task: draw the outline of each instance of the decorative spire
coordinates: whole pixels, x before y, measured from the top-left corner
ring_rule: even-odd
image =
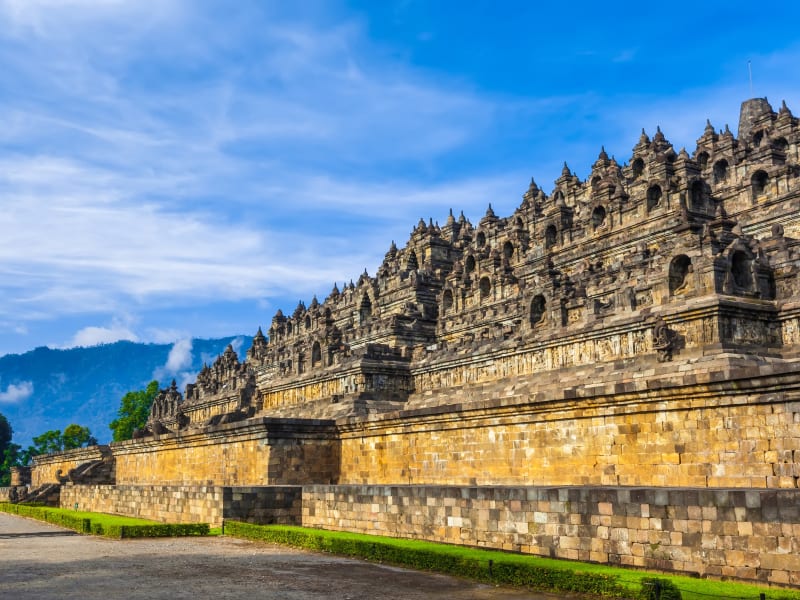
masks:
[[[605,150],[604,146],[601,146],[601,150],[598,157],[598,160],[603,162],[608,161],[609,158]]]
[[[562,170],[561,176],[564,177],[569,177],[571,176],[571,172],[566,161],[565,160]]]
[[[491,202],[490,204],[489,202],[487,210],[484,217],[495,218],[496,216],[492,208]]]
[[[790,110],[787,105],[785,100],[783,100],[782,103],[781,107],[778,114],[779,118],[790,118],[793,116]]]
[[[682,147],[678,155],[680,159],[685,159],[683,160],[689,159],[689,157],[688,153],[685,148],[686,147]]]
[[[651,141],[644,128],[642,128],[641,135],[640,134],[639,144],[649,144],[650,142]]]
[[[707,120],[706,125],[704,131],[704,135],[706,135],[713,136],[715,132],[714,128],[711,123],[709,118]]]
[[[724,130],[722,134],[723,136],[732,138],[733,136],[728,124],[726,122]]]
[[[446,224],[447,226],[451,226],[455,224],[455,219],[454,217],[452,208],[450,208],[449,213]]]
[[[317,298],[316,295],[314,295],[310,304],[311,309],[312,308],[315,308],[319,306],[319,303]]]
[[[665,141],[665,137],[659,126],[657,126],[657,130],[655,135],[654,136],[653,141],[656,142],[663,142]]]

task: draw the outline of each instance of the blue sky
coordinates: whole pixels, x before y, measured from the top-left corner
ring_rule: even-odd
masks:
[[[280,308],[292,310],[298,301],[327,296],[333,284],[375,271],[392,239],[403,245],[420,216],[444,222],[450,207],[477,221],[490,201],[498,214],[507,216],[518,205],[532,175],[548,193],[564,162],[585,178],[602,145],[621,162],[627,161],[643,127],[651,134],[659,124],[675,146],[692,152],[708,117],[717,128],[737,126],[739,102],[751,96],[746,63],[752,62],[754,96],[767,96],[776,108],[783,99],[800,114],[800,9],[740,2],[703,2],[675,11],[660,3],[580,3],[407,1],[305,2],[167,0],[0,0],[0,355],[41,346],[66,347],[125,339],[162,342],[254,332]],[[11,400],[11,387],[0,381],[0,399]]]

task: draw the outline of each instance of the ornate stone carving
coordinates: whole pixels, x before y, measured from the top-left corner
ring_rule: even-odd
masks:
[[[653,346],[658,354],[658,362],[672,361],[672,356],[674,337],[674,333],[668,327],[663,318],[658,317],[653,325],[652,331],[653,339]]]

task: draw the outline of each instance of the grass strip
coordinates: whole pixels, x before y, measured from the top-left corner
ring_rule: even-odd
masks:
[[[209,534],[209,525],[204,523],[184,524],[165,524],[150,520],[100,513],[86,512],[43,506],[0,503],[0,511],[36,519],[74,530],[79,533],[98,535],[120,539],[127,538],[193,536]]]
[[[302,548],[459,576],[487,583],[528,587],[540,591],[577,592],[598,596],[637,599],[651,598],[656,580],[660,581],[662,589],[675,587],[683,600],[700,600],[727,599],[758,600],[764,593],[766,600],[800,600],[800,591],[729,581],[719,581],[680,575],[664,574],[591,563],[585,563],[407,539],[279,525],[258,525],[226,520],[223,528],[226,535]]]

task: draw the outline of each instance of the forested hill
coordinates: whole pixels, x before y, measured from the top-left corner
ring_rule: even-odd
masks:
[[[14,431],[13,441],[27,448],[32,437],[51,429],[62,429],[71,423],[88,426],[95,437],[103,444],[111,440],[111,434],[108,425],[116,416],[121,397],[128,391],[144,388],[149,381],[157,378],[164,388],[175,377],[182,392],[186,382],[192,382],[204,362],[211,363],[231,342],[242,360],[251,340],[248,335],[220,339],[183,341],[173,344],[147,344],[124,341],[99,346],[64,349],[39,348],[23,354],[11,354],[0,357],[0,412],[6,416]]]

